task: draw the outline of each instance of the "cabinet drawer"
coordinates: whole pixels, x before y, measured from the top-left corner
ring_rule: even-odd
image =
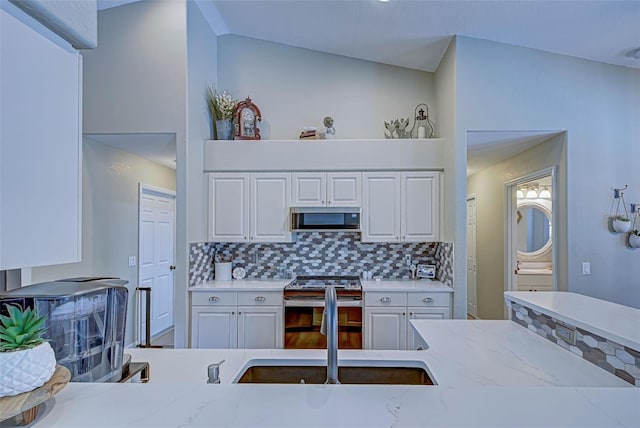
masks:
[[[447,307],[451,306],[450,301],[451,297],[450,293],[416,292],[408,292],[408,306],[414,306],[418,307],[423,306],[428,306]]]
[[[365,306],[406,306],[407,302],[407,292],[365,292]]]
[[[271,291],[269,292],[238,292],[238,305],[243,305],[248,306],[248,305],[271,306],[281,306],[283,303],[283,293],[275,291]]]
[[[233,306],[237,305],[237,298],[235,292],[213,292],[207,291],[205,292],[192,292],[192,305],[197,306]]]

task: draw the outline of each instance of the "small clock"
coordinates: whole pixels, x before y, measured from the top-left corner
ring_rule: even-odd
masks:
[[[233,113],[234,123],[234,139],[245,140],[261,140],[260,131],[257,125],[262,119],[260,110],[252,101],[248,96],[246,100],[239,102],[236,106]]]

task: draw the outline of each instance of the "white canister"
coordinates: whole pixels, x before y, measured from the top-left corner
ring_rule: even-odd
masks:
[[[219,280],[230,281],[232,278],[232,262],[220,262],[222,263],[215,262],[215,280]]]

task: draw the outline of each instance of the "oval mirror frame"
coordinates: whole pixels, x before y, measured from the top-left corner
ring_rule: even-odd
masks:
[[[545,254],[551,250],[552,244],[552,232],[553,226],[551,209],[546,205],[534,200],[525,200],[523,201],[519,201],[517,205],[518,210],[521,208],[533,207],[543,212],[547,218],[549,225],[549,238],[545,244],[538,250],[530,252],[524,252],[517,249],[516,252],[519,259],[524,260],[532,260]]]

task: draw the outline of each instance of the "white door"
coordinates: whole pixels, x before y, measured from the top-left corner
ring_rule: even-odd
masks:
[[[362,190],[361,180],[362,174],[358,172],[336,172],[334,173],[327,173],[327,205],[333,207],[360,207],[362,202],[361,194]]]
[[[209,177],[209,239],[213,242],[247,242],[249,238],[249,173],[211,173]]]
[[[219,307],[192,307],[192,347],[196,348],[219,349],[233,349],[237,347],[237,318],[235,306],[221,306]]]
[[[403,241],[410,242],[439,241],[439,214],[440,210],[439,197],[439,172],[402,172],[401,177],[401,207],[402,211],[401,224],[401,236]]]
[[[303,173],[292,173],[292,206],[297,207],[310,206],[314,207],[325,206],[326,202],[326,173],[322,172],[307,172]]]
[[[406,307],[390,307],[386,308],[365,308],[365,349],[384,350],[402,350],[406,349],[406,329],[407,331],[406,311]]]
[[[477,319],[477,274],[476,243],[476,200],[474,196],[467,199],[467,301],[467,313]]]
[[[250,218],[250,242],[291,242],[291,235],[289,221],[289,211],[291,203],[291,173],[256,173],[251,175],[250,196],[251,213]]]
[[[266,307],[244,306],[238,308],[238,348],[253,349],[276,349],[283,348],[283,311],[282,307]]]
[[[151,337],[173,326],[174,262],[175,247],[174,242],[175,230],[174,226],[175,210],[175,194],[171,191],[140,185],[139,216],[139,281],[140,287],[151,287]],[[146,327],[143,315],[143,332]]]
[[[395,172],[373,172],[371,173],[363,173],[363,199],[362,238],[362,242],[396,242],[400,240],[400,174]]]

